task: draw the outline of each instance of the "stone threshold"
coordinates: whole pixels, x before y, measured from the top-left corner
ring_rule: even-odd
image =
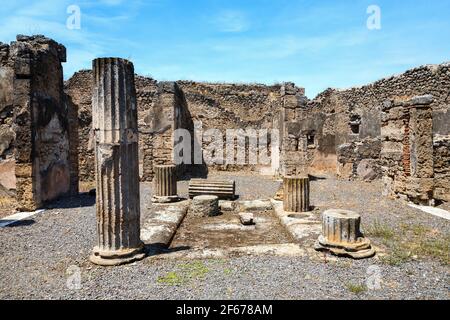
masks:
[[[318,256],[317,252],[313,249],[303,248],[299,245],[294,243],[287,243],[285,244],[259,245],[239,247],[221,248],[190,248],[185,250],[181,249],[174,249],[160,250],[156,249],[155,252],[150,252],[148,258],[153,259],[176,259],[190,260],[213,259],[218,259],[245,256],[264,256],[295,257]]]

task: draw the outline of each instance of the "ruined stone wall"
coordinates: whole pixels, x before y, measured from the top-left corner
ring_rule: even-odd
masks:
[[[192,121],[183,92],[175,82],[159,82],[150,108],[146,113],[149,120],[148,131],[144,132],[140,127],[141,136],[147,141],[146,150],[147,154],[145,155],[143,164],[145,173],[144,181],[149,181],[153,180],[154,172],[153,167],[156,165],[170,165],[175,164],[174,159],[174,133],[176,129],[187,129],[192,135],[193,131],[193,125]],[[182,164],[177,167],[177,174],[180,178],[185,174],[190,164]]]
[[[307,173],[310,166],[312,151],[315,147],[315,143],[311,143],[310,137],[314,133],[308,120],[308,115],[309,111],[306,104],[308,99],[304,96],[304,90],[295,86],[293,83],[285,83],[281,88],[282,105],[280,113],[281,151],[281,165],[280,172],[282,176],[292,176]]]
[[[436,110],[440,110],[436,104],[436,100],[430,95],[413,98],[405,101],[401,100],[386,101],[383,106],[382,121],[382,136],[381,167],[383,175],[384,193],[388,195],[402,196],[419,203],[432,204],[435,200],[442,201],[450,201],[450,135],[437,135],[436,131],[443,132],[449,129],[450,122],[446,123],[447,129],[436,125]]]
[[[211,129],[218,129],[222,134],[224,159],[226,159],[226,150],[225,146],[227,129],[253,129],[257,130],[262,129],[272,129],[277,119],[281,105],[280,85],[269,86],[256,84],[233,84],[211,83],[202,83],[187,81],[179,81],[178,83],[185,95],[188,109],[193,119],[197,125],[197,130],[201,130],[204,132]],[[247,165],[241,166],[215,162],[215,164],[209,165],[209,169],[216,170],[261,170],[264,165],[260,165],[250,164],[249,157],[249,143],[247,137],[246,149],[245,149]],[[213,144],[218,142],[206,139],[201,142],[203,149],[215,149]],[[259,150],[252,149],[252,154],[259,154]],[[270,136],[268,142],[270,151]]]
[[[69,80],[65,82],[64,88],[67,98],[69,109],[73,116],[76,114],[75,120],[77,128],[78,139],[76,148],[78,151],[78,163],[79,181],[95,181],[94,145],[92,127],[92,111],[91,107],[92,103],[92,89],[93,83],[92,72],[89,70],[83,70],[74,74]]]
[[[14,148],[15,133],[13,127],[13,92],[14,66],[12,62],[9,58],[10,45],[2,44],[0,42],[0,190],[1,196],[12,196],[16,188]]]
[[[136,89],[138,109],[140,146],[140,175],[142,181],[151,181],[153,177],[153,164],[173,164],[173,130],[177,128],[183,128],[191,131],[192,143],[192,152],[199,139],[194,138],[194,121],[201,122],[203,132],[213,128],[218,129],[222,132],[225,152],[226,129],[271,129],[281,104],[280,93],[281,86],[214,84],[200,83],[181,81],[177,83],[169,82],[159,82],[146,77],[136,76]],[[94,181],[94,170],[91,131],[91,108],[92,76],[91,71],[80,71],[66,82],[65,90],[74,108],[78,108],[79,142],[79,167],[80,181]],[[204,164],[178,167],[179,176],[204,176],[207,170]],[[242,166],[222,165],[213,165],[210,169],[227,170],[251,170],[259,166],[253,165]],[[209,141],[202,141],[202,148],[208,147]],[[248,147],[246,153],[248,158]]]
[[[434,96],[435,101],[432,106],[433,118],[433,135],[448,135],[450,131],[449,125],[450,121],[450,63],[438,65],[424,66],[410,70],[400,75],[386,78],[366,86],[344,90],[329,89],[308,103],[311,110],[309,116],[320,120],[325,118],[324,127],[325,133],[319,131],[318,138],[326,141],[326,149],[329,154],[334,151],[337,158],[337,166],[335,171],[330,167],[330,172],[336,172],[343,178],[353,179],[357,178],[370,180],[381,176],[380,162],[381,140],[381,110],[384,100],[406,100],[416,96],[430,94]],[[313,157],[320,159],[322,155],[318,150]],[[319,167],[312,161],[312,169]],[[320,140],[318,148],[321,149]]]
[[[450,202],[450,135],[445,137],[441,136],[434,139],[434,184],[434,199]]]
[[[63,91],[63,75],[61,62],[65,62],[66,56],[65,48],[53,41],[42,36],[18,36],[16,41],[9,46],[1,45],[2,58],[1,77],[2,95],[1,99],[2,119],[2,139],[3,151],[1,157],[2,164],[14,161],[14,170],[4,174],[11,176],[12,171],[15,175],[15,182],[11,182],[7,188],[15,188],[16,196],[21,210],[33,210],[41,206],[46,202],[70,193],[72,182],[71,168],[69,156],[70,150],[68,112]]]
[[[435,182],[434,165],[433,128],[432,95],[416,97],[406,101],[396,100],[386,101],[383,106],[382,121],[382,142],[381,161],[385,195],[395,196],[399,195],[420,203],[430,204],[434,197]]]
[[[150,78],[136,75],[135,80],[138,114],[139,144],[139,165],[141,181],[153,181],[153,165],[158,164],[173,164],[173,131],[178,128],[186,128],[192,131],[193,126],[183,93],[174,82],[158,82]],[[79,158],[79,177],[82,182],[91,182],[95,180],[92,126],[92,71],[86,70],[77,73],[65,83],[65,90],[73,109],[78,111],[78,124],[79,142],[78,146]],[[186,169],[184,166],[179,168],[179,174],[183,174]]]
[[[154,115],[153,110],[153,106],[156,100],[158,93],[157,81],[150,78],[136,75],[135,78],[136,93],[138,112],[139,145],[139,169],[141,181],[151,181],[153,177],[153,158],[154,136],[152,128],[152,120]]]
[[[195,121],[197,130],[217,129],[222,133],[224,159],[226,155],[226,129],[280,129],[282,145],[280,150],[282,155],[281,166],[282,174],[296,174],[303,171],[336,173],[343,178],[373,180],[382,176],[380,153],[382,149],[381,131],[383,102],[390,99],[407,99],[411,97],[431,93],[436,97],[432,106],[433,138],[450,136],[449,124],[450,120],[449,103],[450,90],[449,63],[436,66],[425,66],[408,71],[401,75],[381,80],[367,86],[345,90],[328,89],[313,100],[306,99],[303,89],[287,84],[298,91],[292,93],[282,85],[275,86],[201,83],[182,81],[176,83],[158,83],[154,80],[137,76],[136,82],[139,116],[141,177],[143,181],[152,181],[154,164],[167,164],[173,162],[173,130],[177,128],[188,128],[191,132]],[[89,178],[89,160],[91,156],[86,148],[89,144],[90,116],[90,83],[81,73],[69,80],[66,90],[76,105],[85,105],[79,110],[86,110],[86,116],[79,116],[80,136],[80,153],[86,160],[80,160],[80,175],[82,179]],[[443,163],[440,170],[442,177],[448,177],[442,140],[436,144],[434,152],[435,163]],[[259,165],[234,166],[218,163],[208,167],[214,170],[262,170]],[[204,139],[200,142],[203,150],[211,149],[215,144]],[[245,153],[249,162],[250,147],[247,140]],[[81,122],[83,118],[87,119],[85,127]]]

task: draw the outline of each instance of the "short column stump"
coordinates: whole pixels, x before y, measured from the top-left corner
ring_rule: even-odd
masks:
[[[217,196],[207,195],[203,195],[201,196],[197,196],[193,198],[189,211],[191,215],[199,217],[211,217],[220,215],[219,206],[219,199]]]
[[[361,218],[359,214],[351,211],[332,209],[324,212],[322,220],[322,234],[316,243],[315,248],[317,251],[328,252],[337,256],[348,257],[356,259],[361,259],[373,257],[376,251],[372,248],[370,240],[364,238],[360,231]]]

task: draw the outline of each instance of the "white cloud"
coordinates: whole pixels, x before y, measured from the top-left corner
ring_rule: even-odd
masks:
[[[231,32],[229,33],[242,32],[248,30],[250,24],[246,16],[243,12],[232,10],[223,11],[213,19],[213,22],[216,26],[221,32]]]
[[[208,44],[212,50],[224,54],[228,54],[245,59],[278,59],[287,58],[299,54],[306,53],[311,54],[318,53],[326,49],[352,47],[360,45],[370,40],[366,37],[367,31],[363,29],[360,31],[356,30],[353,32],[337,32],[319,36],[295,36],[289,35],[273,37],[251,38],[234,38],[222,40],[220,42],[212,41]]]
[[[96,32],[92,32],[90,28],[84,27],[83,12],[82,15],[82,26],[81,30],[69,30],[66,26],[66,20],[68,16],[66,12],[66,8],[73,0],[65,0],[65,3],[54,0],[42,0],[41,2],[29,5],[21,4],[15,7],[5,16],[0,21],[0,42],[7,42],[15,40],[16,34],[43,34],[61,43],[67,47],[67,53],[68,57],[67,61],[64,65],[64,69],[66,77],[71,75],[78,70],[82,68],[91,68],[91,60],[108,53],[110,48],[121,46],[126,46],[130,48],[134,48],[135,44],[126,39],[116,38]],[[85,16],[86,22],[96,25],[108,23],[103,18],[94,16]],[[125,16],[112,17],[109,23],[114,24],[118,24],[123,20],[128,18]]]

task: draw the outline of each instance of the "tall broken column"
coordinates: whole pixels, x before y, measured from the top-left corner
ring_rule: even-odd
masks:
[[[93,97],[93,127],[95,134],[96,173],[97,193],[96,201],[98,242],[90,258],[91,262],[100,265],[108,266],[124,264],[144,258],[144,248],[140,236],[140,205],[139,182],[137,112],[134,79],[134,68],[132,63],[126,60],[117,58],[102,58],[93,61],[94,84]]]

